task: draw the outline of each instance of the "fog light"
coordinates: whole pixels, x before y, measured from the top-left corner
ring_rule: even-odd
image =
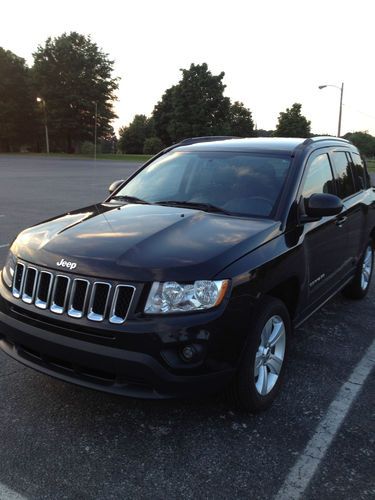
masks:
[[[186,361],[188,361],[188,362],[193,360],[196,354],[196,351],[194,347],[192,346],[185,346],[181,351],[182,358]]]

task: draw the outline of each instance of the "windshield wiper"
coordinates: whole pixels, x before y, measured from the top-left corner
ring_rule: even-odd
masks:
[[[172,206],[197,209],[209,212],[213,212],[227,214],[231,214],[231,213],[218,206],[208,203],[188,201],[167,200],[167,201],[154,202],[158,205]]]
[[[150,204],[148,201],[141,199],[137,197],[125,195],[116,195],[111,198],[111,201],[114,200],[122,201],[130,203]]]

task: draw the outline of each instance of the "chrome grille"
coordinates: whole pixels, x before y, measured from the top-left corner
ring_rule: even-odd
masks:
[[[114,298],[111,309],[109,319],[110,322],[116,324],[120,324],[126,321],[127,316],[129,308],[128,304],[132,302],[134,291],[131,287],[122,285],[118,285],[115,291]]]
[[[14,275],[12,293],[15,298],[20,299],[27,304],[32,305],[42,310],[49,310],[55,314],[62,315],[66,314],[74,319],[80,319],[85,317],[91,321],[100,322],[107,320],[114,324],[121,324],[125,322],[135,293],[135,287],[131,285],[120,284],[120,285],[77,277],[77,278],[40,269],[34,266],[18,262]]]
[[[65,310],[69,291],[70,280],[67,276],[61,275],[56,275],[54,282],[51,301],[50,310],[54,313],[59,314],[63,314]]]
[[[53,282],[53,277],[52,273],[45,271],[40,272],[38,284],[36,294],[35,302],[35,306],[41,309],[47,309],[49,300],[51,293]]]
[[[90,283],[86,280],[77,278],[73,281],[68,310],[68,315],[75,318],[81,318],[83,317],[87,301],[88,294]]]
[[[20,298],[23,287],[25,275],[26,268],[24,264],[18,263],[14,276],[12,293],[15,298]]]
[[[110,284],[101,282],[94,283],[89,305],[88,319],[95,321],[103,321],[107,310],[108,302],[111,286]]]
[[[31,304],[33,301],[37,283],[38,271],[33,267],[29,266],[25,272],[24,284],[23,288],[22,299],[25,303]]]

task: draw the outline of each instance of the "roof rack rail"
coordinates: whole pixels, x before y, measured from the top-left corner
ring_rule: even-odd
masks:
[[[184,139],[179,142],[169,146],[165,148],[161,151],[145,162],[144,166],[145,166],[167,153],[178,147],[183,146],[189,145],[201,142],[211,142],[218,141],[236,139],[241,138],[237,136],[204,136],[202,137],[196,137],[188,138]]]
[[[210,142],[226,140],[237,139],[240,137],[236,136],[203,136],[201,137],[197,137],[187,138],[182,140],[174,145],[175,146],[189,145],[201,142]]]
[[[346,139],[332,136],[318,136],[314,137],[308,138],[303,142],[303,145],[306,145],[321,141],[338,141],[348,143],[350,143],[351,142]]]

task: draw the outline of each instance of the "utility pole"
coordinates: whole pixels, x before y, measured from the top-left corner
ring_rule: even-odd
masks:
[[[344,87],[344,83],[343,81],[341,87],[339,87],[335,85],[325,84],[326,85],[321,85],[317,88],[322,89],[328,87],[333,87],[339,90],[340,90],[340,102],[339,111],[338,128],[337,137],[340,137],[341,135],[341,126],[342,116],[343,96]]]
[[[95,115],[94,134],[94,159],[96,162],[97,154],[97,126],[98,110],[98,106],[96,100],[95,102]]]
[[[49,142],[49,138],[48,127],[47,118],[46,103],[44,99],[40,97],[37,97],[37,102],[40,102],[42,105],[44,117],[45,136],[46,144],[46,151],[48,155],[50,153]]]
[[[341,86],[340,93],[340,100],[339,115],[338,128],[338,132],[337,136],[340,137],[341,133],[341,124],[342,114],[343,96],[344,87],[344,83],[343,81]]]

